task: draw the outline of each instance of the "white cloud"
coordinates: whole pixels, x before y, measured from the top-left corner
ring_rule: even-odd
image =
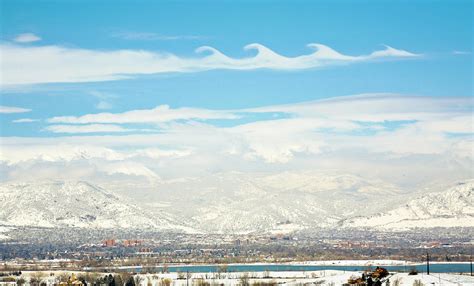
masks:
[[[44,129],[54,133],[76,133],[74,134],[81,133],[102,133],[107,132],[105,133],[125,132],[134,131],[134,129],[130,130],[118,125],[104,124],[90,124],[86,125],[50,125]]]
[[[430,131],[435,132],[462,133],[474,133],[474,114],[470,114],[450,116],[445,118],[427,121],[421,122],[413,124],[421,129]]]
[[[20,118],[22,119],[18,119],[11,121],[14,123],[30,123],[39,121],[38,119],[24,118]]]
[[[145,157],[155,159],[167,158],[168,157],[179,158],[188,156],[192,154],[192,150],[165,150],[157,148],[144,148],[146,149],[141,149],[136,151],[131,154],[130,153],[130,157]]]
[[[139,163],[133,162],[121,161],[119,162],[108,162],[99,166],[100,170],[110,175],[116,174],[120,174],[138,176],[142,176],[154,180],[159,179],[158,175],[148,168]]]
[[[208,53],[201,57],[184,58],[168,53],[162,53],[139,50],[124,50],[104,51],[51,46],[29,47],[7,44],[1,44],[0,51],[3,55],[1,62],[3,74],[0,85],[14,85],[62,82],[84,82],[114,80],[124,79],[134,75],[179,72],[194,72],[217,69],[251,70],[256,69],[298,70],[377,60],[387,58],[397,59],[418,57],[419,55],[406,51],[395,49],[387,46],[384,50],[376,51],[368,55],[352,56],[342,54],[326,46],[319,44],[311,44],[307,46],[317,50],[311,54],[294,57],[287,57],[279,54],[260,44],[252,44],[245,46],[245,50],[256,50],[257,54],[253,57],[237,58],[232,58],[211,47],[205,46],[197,49],[197,53]]]
[[[289,119],[272,119],[267,122],[277,122],[282,125],[295,123],[291,130],[297,130],[301,128],[320,129],[331,129],[339,131],[346,131],[358,129],[383,129],[381,124],[388,121],[415,121],[432,122],[431,128],[444,128],[443,132],[468,132],[472,125],[470,110],[474,105],[473,99],[466,97],[439,97],[405,96],[394,94],[361,94],[361,95],[337,97],[333,98],[293,104],[269,106],[257,108],[229,110],[220,110],[189,108],[184,107],[173,109],[166,105],[162,105],[152,109],[132,110],[121,113],[104,113],[88,114],[81,116],[61,116],[48,119],[49,123],[79,124],[102,123],[122,124],[129,123],[162,123],[183,120],[236,119],[244,117],[248,114],[263,113],[280,113],[290,115],[294,117]],[[266,121],[248,124],[247,126],[266,125]],[[239,128],[243,129],[246,125]]]
[[[162,123],[171,121],[197,119],[201,120],[216,119],[235,119],[239,117],[231,112],[223,110],[213,110],[193,108],[171,108],[167,105],[161,105],[151,109],[133,110],[122,113],[105,113],[89,114],[77,117],[71,116],[54,117],[48,120],[48,122],[53,123],[81,124],[92,123]]]
[[[433,120],[439,118],[448,118],[455,115],[462,116],[469,115],[474,106],[474,102],[473,98],[467,97],[439,97],[417,96],[404,96],[396,94],[385,94],[363,94],[357,95],[336,97],[308,102],[292,104],[261,107],[261,108],[246,109],[247,112],[281,112],[293,114],[299,117],[318,118],[327,118],[331,120],[345,120],[378,123],[386,121],[427,120]]]
[[[390,153],[399,155],[416,154],[442,154],[451,152],[451,146],[462,139],[450,136],[450,134],[474,134],[474,118],[472,112],[474,105],[473,99],[469,97],[437,97],[403,96],[395,94],[363,94],[354,96],[339,97],[294,104],[271,106],[244,110],[248,112],[281,112],[291,114],[295,118],[263,121],[251,123],[233,128],[244,137],[255,154],[271,162],[288,162],[297,152],[310,153],[318,153],[337,152],[342,149],[365,149],[369,152],[378,153]],[[350,132],[363,132],[356,135]],[[474,158],[468,153],[463,155]]]
[[[29,112],[32,110],[30,109],[22,108],[18,107],[4,106],[0,106],[0,114],[3,113],[7,114],[14,113],[24,113]]]
[[[17,35],[14,39],[14,42],[21,43],[27,43],[39,41],[42,39],[40,37],[32,33],[25,33]]]
[[[249,159],[263,159],[268,162],[277,163],[285,163],[291,160],[296,153],[315,154],[319,154],[327,144],[325,139],[317,131],[323,129],[330,129],[342,131],[348,131],[361,128],[359,125],[348,121],[329,120],[322,118],[290,118],[286,119],[270,120],[250,123],[234,127],[227,130],[233,135],[242,139],[246,147],[240,151],[243,156]],[[237,149],[233,149],[232,153],[238,153]]]
[[[193,152],[188,149],[164,149],[156,147],[158,144],[158,140],[150,140],[150,148],[137,148],[138,144],[133,144],[134,148],[130,150],[123,148],[128,144],[116,137],[107,137],[113,140],[117,140],[119,148],[115,148],[106,142],[100,142],[100,139],[95,142],[90,142],[88,137],[83,136],[81,137],[75,137],[78,140],[73,139],[74,137],[58,138],[50,138],[38,139],[36,143],[30,142],[25,138],[5,138],[5,143],[0,151],[0,161],[4,161],[8,164],[17,164],[26,162],[31,160],[35,161],[58,162],[67,162],[85,160],[94,160],[99,159],[107,161],[120,161],[144,159],[175,159],[190,156]],[[131,138],[122,137],[126,141]],[[143,139],[148,138],[145,136],[139,136]]]
[[[87,143],[62,143],[60,140],[51,138],[48,140],[37,139],[36,144],[31,144],[22,140],[21,138],[10,138],[15,142],[19,144],[8,144],[2,143],[2,147],[0,151],[0,160],[5,162],[8,164],[17,164],[33,160],[33,161],[56,162],[60,161],[64,162],[68,162],[76,160],[89,160],[95,158],[99,158],[107,160],[122,160],[126,157],[124,155],[110,148],[95,145],[91,142]]]
[[[153,146],[153,142],[167,145],[199,150],[216,146],[210,149],[252,160],[263,159],[268,162],[288,163],[296,154],[319,154],[335,148],[358,148],[367,149],[371,152],[391,152],[395,154],[439,154],[447,151],[458,139],[450,137],[450,133],[469,134],[473,132],[473,119],[471,111],[474,104],[471,98],[455,97],[432,97],[404,96],[393,94],[364,94],[360,95],[334,98],[294,104],[270,106],[250,109],[221,111],[217,110],[184,108],[172,109],[167,106],[161,106],[148,110],[134,110],[122,113],[109,113],[89,114],[78,117],[57,117],[47,120],[51,123],[82,124],[136,124],[169,122],[160,126],[160,134],[129,138],[137,138],[129,144],[145,144],[139,141],[146,141]],[[258,113],[275,112],[287,114],[290,118],[271,119],[253,122],[226,128],[213,126],[191,121],[198,119],[235,119],[246,114]],[[83,128],[89,129],[80,125],[59,125],[70,133],[81,133]],[[119,141],[126,139],[122,136]]]
[[[239,69],[243,70],[264,68],[282,70],[292,70],[316,68],[334,65],[351,63],[375,60],[381,58],[410,58],[420,56],[403,50],[398,50],[387,46],[384,50],[374,52],[368,55],[352,56],[342,54],[325,45],[319,44],[309,44],[308,47],[315,50],[313,53],[295,57],[285,57],[258,43],[254,43],[244,47],[245,50],[257,50],[257,55],[253,57],[238,59],[232,58],[225,55],[213,47],[204,46],[197,49],[197,53],[210,52],[210,55],[202,59],[202,66],[207,69],[213,69],[217,68],[226,69]]]

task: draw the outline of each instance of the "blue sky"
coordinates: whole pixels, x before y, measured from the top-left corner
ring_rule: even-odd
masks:
[[[206,133],[188,128],[217,128],[217,132],[247,132],[272,121],[277,127],[282,119],[309,120],[307,132],[317,132],[321,137],[345,136],[391,136],[408,128],[422,128],[415,124],[424,123],[420,136],[435,123],[451,127],[436,131],[436,135],[452,141],[457,136],[463,140],[471,140],[472,126],[459,127],[472,116],[472,62],[472,1],[320,1],[5,1],[1,2],[1,33],[2,63],[1,106],[6,107],[1,114],[1,135],[8,144],[21,144],[12,139],[56,138],[66,141],[72,136],[80,136],[81,140],[94,140],[95,136],[175,134]],[[250,153],[241,150],[242,160],[260,156],[266,162],[288,162],[285,154],[318,153],[315,146],[294,147],[291,143],[294,129],[282,135],[288,150],[275,147],[282,160],[261,153],[257,145],[265,139],[246,140]],[[351,109],[351,95],[366,94],[364,107],[357,116],[343,118],[324,109],[321,100],[349,95],[347,107],[336,106],[341,113]],[[156,147],[201,150],[183,139],[159,140]],[[401,98],[395,105],[393,115],[387,107],[391,100],[372,106],[371,94],[378,94],[386,100],[386,94]],[[150,110],[165,104],[168,108],[151,111],[151,119],[135,120],[127,112]],[[332,49],[311,58],[297,58],[315,52],[319,47],[307,47],[311,43],[324,45]],[[436,141],[432,154],[444,153],[439,148],[467,141],[441,142]],[[296,107],[287,107],[304,102],[315,108],[313,113],[303,112]],[[195,49],[209,45],[227,56],[223,58],[211,50],[196,54]],[[418,102],[420,96],[428,108],[423,107],[399,116]],[[369,147],[369,152],[407,152],[379,147]],[[105,112],[118,118],[111,120],[95,115]],[[299,140],[314,140],[312,133],[305,133]],[[261,45],[244,51],[245,46],[254,43]],[[447,118],[460,118],[454,122],[439,122]],[[316,117],[324,122],[329,128],[313,121]],[[264,46],[279,55],[267,54]],[[92,121],[81,116],[97,116]],[[264,113],[256,108],[272,110]],[[434,112],[441,116],[427,117]],[[418,153],[410,149],[409,155]]]

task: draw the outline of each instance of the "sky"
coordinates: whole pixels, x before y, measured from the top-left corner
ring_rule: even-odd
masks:
[[[358,174],[382,179],[411,187],[438,181],[446,182],[473,177],[473,67],[472,54],[473,32],[472,1],[278,1],[46,1],[2,0],[0,5],[0,164],[3,180],[75,179],[105,182],[125,180],[138,183],[152,183],[164,180],[223,172],[277,172],[316,169]]]

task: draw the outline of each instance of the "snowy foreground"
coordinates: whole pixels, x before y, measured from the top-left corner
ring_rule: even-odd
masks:
[[[287,272],[283,271],[273,272],[245,272],[217,273],[189,273],[187,281],[185,273],[173,273],[143,274],[135,275],[134,279],[139,286],[161,286],[168,285],[172,286],[199,285],[258,285],[264,283],[267,285],[324,285],[333,286],[342,285],[347,282],[350,277],[360,277],[362,272],[331,270],[323,271],[293,271]],[[441,273],[410,275],[406,273],[392,273],[389,277],[390,285],[405,285],[409,286],[416,285],[474,285],[474,276],[463,275],[455,274]],[[49,272],[44,272],[42,280],[47,286],[57,284],[59,277],[64,277],[64,272],[58,271]],[[28,283],[32,277],[38,276],[38,272],[30,272],[24,271],[22,277]],[[86,273],[74,272],[78,278]],[[99,273],[101,277],[110,273]],[[384,281],[383,285],[387,285]],[[71,272],[66,273],[71,275]]]
[[[360,277],[362,272],[331,270],[321,271],[297,272],[293,271],[289,272],[271,272],[241,273],[233,273],[221,274],[223,279],[206,279],[206,273],[193,273],[191,280],[194,281],[202,279],[212,284],[237,285],[242,285],[242,276],[248,275],[250,285],[264,282],[269,283],[274,283],[280,285],[308,285],[312,284],[317,285],[342,285],[348,281],[352,276]],[[422,274],[411,276],[406,273],[397,273],[390,277],[390,285],[396,285],[395,281],[399,281],[399,285],[407,285],[412,286],[416,280],[420,280],[425,285],[474,285],[474,277],[462,275],[450,274],[440,274],[424,275]],[[186,285],[186,280],[177,280],[177,274],[167,274],[165,275],[173,280],[172,285],[178,285],[182,286]],[[148,281],[154,275],[144,275],[145,279],[141,286],[146,286]],[[196,284],[188,281],[189,285]]]

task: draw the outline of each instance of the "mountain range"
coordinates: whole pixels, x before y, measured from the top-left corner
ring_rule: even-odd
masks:
[[[9,182],[0,185],[0,225],[7,227],[22,226],[108,228],[142,228],[166,231],[224,233],[276,232],[281,233],[311,228],[335,228],[366,227],[384,230],[402,230],[414,227],[474,227],[474,180],[461,182],[441,192],[407,192],[394,185],[379,180],[367,179],[355,175],[308,172],[287,172],[273,175],[249,175],[241,173],[218,174],[205,177],[161,182],[145,195],[139,198],[125,197],[110,189],[105,189],[87,182],[77,181]]]

